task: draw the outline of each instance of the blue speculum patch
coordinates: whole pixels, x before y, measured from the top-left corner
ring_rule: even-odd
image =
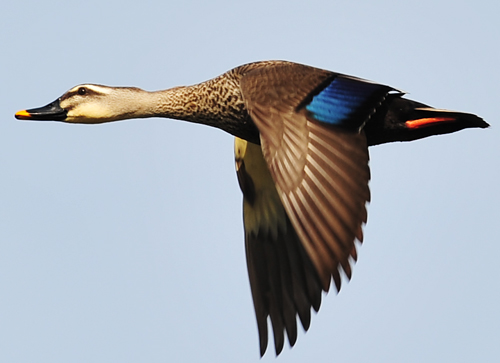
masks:
[[[365,119],[372,111],[373,95],[388,88],[385,86],[349,78],[340,77],[336,77],[330,84],[317,95],[313,97],[312,101],[305,107],[312,115],[316,120],[338,126],[343,126],[352,128],[361,126]]]

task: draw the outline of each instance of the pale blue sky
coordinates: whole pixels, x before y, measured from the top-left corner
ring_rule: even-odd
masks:
[[[500,243],[498,235],[500,165],[498,98],[500,94],[499,1],[325,1],[81,1],[21,1],[3,3],[0,15],[0,76],[2,88],[0,106],[0,363],[208,362],[259,362],[257,332],[245,264],[240,195],[234,171],[232,137],[216,129],[163,119],[137,120],[93,126],[18,121],[12,116],[17,110],[45,105],[76,84],[89,82],[154,90],[204,81],[240,64],[264,59],[284,59],[363,77],[410,92],[413,99],[438,107],[475,112],[493,125],[489,130],[469,130],[410,143],[379,146],[371,149],[372,193],[368,223],[353,278],[338,295],[328,294],[308,333],[301,334],[293,350],[286,347],[277,362],[496,362],[500,354]],[[263,362],[275,361],[272,344]]]

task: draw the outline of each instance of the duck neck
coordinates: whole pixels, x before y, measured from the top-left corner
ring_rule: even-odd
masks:
[[[161,91],[149,92],[151,98],[155,104],[152,108],[155,114],[146,116],[164,117],[209,125],[254,142],[258,142],[258,131],[248,115],[241,93],[235,82],[222,76],[203,83],[191,86],[177,87]]]

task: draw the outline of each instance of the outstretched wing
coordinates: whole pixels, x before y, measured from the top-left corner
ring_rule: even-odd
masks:
[[[260,132],[262,154],[286,215],[280,225],[286,233],[270,233],[261,228],[269,217],[262,214],[254,224],[259,227],[250,228],[245,216],[246,240],[250,278],[261,339],[261,353],[265,352],[264,339],[267,346],[267,316],[271,316],[277,355],[281,351],[283,344],[283,334],[285,328],[292,346],[296,339],[295,314],[303,311],[305,307],[295,299],[294,285],[286,282],[287,274],[295,274],[297,264],[290,264],[286,257],[292,249],[304,249],[316,272],[316,279],[323,290],[328,291],[332,277],[339,291],[341,284],[341,269],[349,279],[351,275],[351,259],[356,260],[355,239],[362,241],[362,225],[367,219],[365,204],[370,198],[368,183],[370,177],[366,137],[360,130],[391,89],[374,83],[305,66],[288,63],[280,63],[273,66],[254,69],[241,78],[241,90],[249,113]],[[320,300],[315,300],[316,290],[305,304],[309,307],[319,308]],[[272,245],[273,253],[262,252],[262,248]],[[291,298],[290,303],[283,298],[284,290]],[[277,209],[278,200],[271,203]]]
[[[282,204],[259,145],[253,144],[236,137],[235,144],[235,155],[238,180],[244,196],[243,209],[245,232],[245,244],[249,277],[256,315],[259,334],[261,356],[265,353],[268,341],[267,320],[269,315],[273,326],[276,352],[281,352],[284,344],[284,331],[286,327],[289,342],[293,346],[297,337],[297,329],[296,316],[298,315],[305,330],[310,326],[311,307],[318,311],[321,301],[322,286],[317,273],[290,221]]]

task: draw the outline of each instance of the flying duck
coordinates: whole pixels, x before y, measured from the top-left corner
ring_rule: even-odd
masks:
[[[47,106],[16,112],[15,118],[25,120],[49,120],[75,123],[94,124],[135,118],[164,117],[214,126],[235,136],[235,157],[237,177],[243,194],[243,215],[247,264],[260,341],[260,355],[264,355],[268,342],[267,319],[271,321],[277,356],[282,351],[286,334],[291,347],[297,338],[297,315],[306,332],[310,326],[311,310],[319,311],[323,291],[328,292],[332,280],[337,291],[341,289],[342,275],[351,279],[351,268],[357,257],[356,246],[363,241],[362,225],[367,221],[366,203],[371,199],[368,184],[370,178],[368,146],[397,141],[409,141],[468,128],[485,128],[490,125],[474,114],[438,109],[404,98],[404,93],[391,87],[355,77],[285,61],[261,61],[237,67],[215,78],[199,84],[153,92],[131,87],[111,87],[93,84],[84,84],[74,87]]]

